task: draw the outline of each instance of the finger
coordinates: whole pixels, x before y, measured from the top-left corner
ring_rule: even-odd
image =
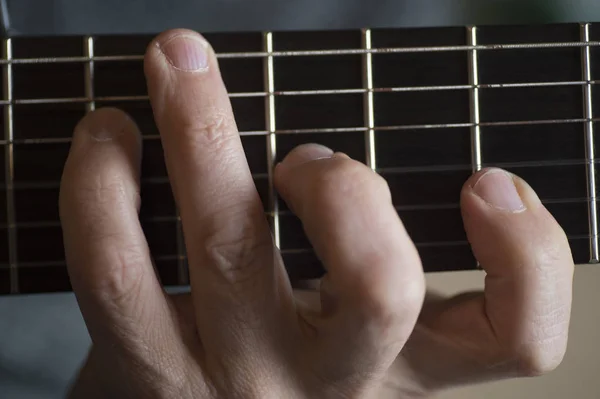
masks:
[[[128,337],[134,341],[145,333],[153,322],[165,314],[167,305],[163,292],[154,273],[147,244],[138,219],[141,148],[140,134],[134,122],[122,112],[115,109],[101,109],[87,115],[76,127],[69,156],[65,166],[60,188],[60,215],[63,231],[67,265],[74,291],[93,339],[98,340]]]
[[[554,368],[562,360],[566,347],[571,306],[574,263],[566,235],[555,219],[542,204],[533,189],[522,179],[498,169],[490,169],[479,173],[468,182],[461,195],[463,215],[466,230],[475,255],[487,273],[485,289],[485,312],[496,337],[519,356],[521,366],[534,373],[541,372]]]
[[[548,372],[559,365],[566,351],[570,318],[574,264],[566,236],[557,222],[542,204],[533,189],[522,179],[498,169],[487,169],[476,174],[465,184],[461,196],[461,203],[465,228],[474,253],[486,273],[485,293],[467,293],[445,301],[436,301],[425,308],[422,319],[423,327],[414,338],[412,347],[414,367],[430,374],[440,386],[527,375],[538,375]],[[435,362],[424,361],[423,351],[433,351],[438,354]]]
[[[226,89],[221,78],[216,57],[210,46],[196,33],[184,30],[177,30],[163,33],[149,46],[145,62],[149,93],[164,147],[167,167],[181,215],[190,265],[190,276],[200,335],[208,348],[219,348],[224,342],[240,354],[247,352],[248,339],[256,340],[256,331],[282,330],[270,328],[280,322],[281,313],[292,306],[291,290],[275,249],[263,208],[251,175],[239,136]],[[246,325],[242,332],[231,326]],[[265,341],[272,339],[261,337]]]
[[[366,166],[341,154],[335,154],[327,148],[315,145],[305,145],[294,149],[275,170],[275,182],[279,193],[302,222],[306,233],[327,271],[321,291],[322,316],[314,322],[321,340],[319,348],[321,359],[327,358],[326,373],[339,372],[341,367],[349,378],[377,373],[387,369],[408,337],[414,326],[424,297],[424,275],[418,254],[396,212],[386,182]]]

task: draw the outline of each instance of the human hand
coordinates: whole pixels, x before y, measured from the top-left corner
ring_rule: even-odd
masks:
[[[94,345],[73,390],[72,397],[149,398],[363,398],[372,397],[413,329],[424,298],[424,278],[418,254],[395,211],[385,181],[363,164],[317,146],[302,147],[276,168],[276,188],[300,218],[327,270],[320,309],[314,312],[296,302],[251,175],[214,54],[198,34],[182,30],[163,33],[148,48],[145,64],[149,93],[164,149],[166,164],[181,216],[190,269],[191,294],[168,297],[155,276],[149,251],[138,220],[141,145],[136,125],[119,110],[105,109],[91,113],[77,126],[62,179],[60,205],[67,262],[73,287]]]
[[[414,331],[389,372],[378,397],[388,399],[426,397],[440,390],[463,385],[513,378],[538,376],[551,372],[560,364],[566,351],[571,309],[573,274],[574,265],[566,237],[562,229],[540,202],[534,191],[521,179],[497,169],[480,171],[467,181],[462,191],[461,202],[464,224],[475,255],[486,273],[484,292],[468,292],[449,299],[430,291],[426,297],[422,311]],[[297,294],[308,303],[316,304],[318,295],[315,290],[303,290]]]
[[[166,296],[154,274],[151,257],[138,220],[139,200],[140,136],[134,123],[118,110],[106,109],[89,114],[77,127],[63,177],[60,203],[67,261],[72,284],[93,342],[91,353],[72,391],[72,397],[238,398],[348,398],[415,397],[451,385],[545,371],[555,366],[564,352],[569,317],[572,262],[563,232],[524,183],[518,182],[527,209],[519,212],[496,211],[466,188],[463,194],[464,219],[474,251],[489,274],[485,294],[458,301],[427,304],[415,329],[424,298],[424,278],[418,255],[394,209],[386,183],[366,166],[317,146],[303,146],[291,153],[275,170],[275,187],[299,218],[327,270],[317,302],[296,300],[271,236],[244,154],[214,54],[195,33],[180,30],[162,33],[148,49],[145,66],[150,97],[163,144],[167,168],[182,220],[190,267],[191,295]],[[205,55],[192,56],[194,48],[205,48]]]

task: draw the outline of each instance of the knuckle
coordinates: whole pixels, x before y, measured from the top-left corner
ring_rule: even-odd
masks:
[[[187,123],[187,126],[183,126],[183,130],[191,146],[191,151],[196,151],[200,149],[210,148],[217,151],[227,146],[230,141],[236,137],[236,129],[235,124],[229,112],[222,109],[214,108],[207,110],[203,110],[201,118],[195,118]]]
[[[409,321],[416,320],[421,310],[425,294],[425,284],[424,277],[405,277],[405,280],[379,278],[375,281],[369,281],[369,277],[361,279],[363,282],[359,284],[357,291],[361,300],[360,308],[365,318],[376,324],[385,331],[389,331],[394,334],[399,329],[404,330],[404,327]]]
[[[135,298],[140,294],[145,269],[144,265],[146,258],[141,249],[135,248],[121,248],[117,249],[112,257],[111,261],[107,262],[108,268],[104,270],[101,276],[95,276],[95,282],[91,281],[90,283],[101,295],[106,296],[107,300],[117,305],[135,302]]]
[[[214,273],[219,281],[230,287],[244,287],[256,283],[264,272],[271,270],[267,262],[274,262],[274,251],[272,242],[268,235],[262,234],[253,226],[221,227],[206,240],[204,247],[206,263],[205,267]]]

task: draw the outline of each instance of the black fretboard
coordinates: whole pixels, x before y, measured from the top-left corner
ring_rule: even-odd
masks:
[[[426,272],[476,268],[462,225],[459,207],[460,188],[473,171],[486,166],[501,166],[527,179],[566,231],[577,263],[598,262],[594,127],[600,114],[596,77],[600,79],[600,25],[562,24],[558,25],[356,30],[352,31],[219,33],[205,35],[216,49],[255,182],[292,279],[319,277],[323,271],[304,234],[300,223],[277,198],[269,183],[273,166],[298,144],[315,141],[342,151],[376,169],[389,182],[397,210],[420,251]],[[1,63],[3,72],[0,168],[0,294],[20,294],[71,290],[65,265],[57,202],[59,182],[75,124],[89,109],[115,105],[133,115],[144,134],[141,221],[164,285],[186,285],[188,273],[181,230],[162,155],[161,144],[146,93],[142,57],[151,36],[6,38]]]

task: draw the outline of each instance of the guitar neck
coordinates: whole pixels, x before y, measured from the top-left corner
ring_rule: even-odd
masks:
[[[370,165],[389,182],[395,207],[420,251],[426,272],[466,270],[477,267],[463,229],[459,206],[460,188],[473,171],[489,166],[500,166],[525,178],[566,231],[576,263],[597,263],[599,255],[596,192],[595,124],[600,113],[595,77],[600,76],[600,25],[566,24],[545,25],[225,33],[205,34],[217,52],[252,174],[292,280],[320,277],[324,271],[303,232],[301,223],[286,207],[270,184],[274,165],[299,143],[318,142]],[[60,178],[74,125],[88,110],[114,105],[132,114],[143,132],[142,203],[140,218],[163,285],[187,285],[188,269],[180,221],[167,177],[160,139],[152,115],[143,74],[143,53],[153,35],[12,37],[4,39],[1,63],[3,73],[0,169],[0,295],[66,291],[71,289],[66,271],[57,202]]]

